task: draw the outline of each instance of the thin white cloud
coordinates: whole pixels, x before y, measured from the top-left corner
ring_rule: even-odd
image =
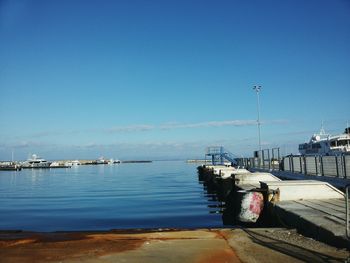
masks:
[[[36,141],[18,141],[20,142],[4,144],[0,144],[0,147],[3,148],[18,149],[23,148],[40,147],[53,147],[57,145],[53,144],[50,144],[42,142]]]
[[[129,133],[144,132],[156,130],[163,130],[188,129],[209,128],[222,127],[227,126],[238,127],[249,126],[253,126],[257,124],[257,120],[226,120],[222,121],[217,121],[197,122],[189,123],[171,122],[163,123],[158,125],[146,124],[137,124],[122,126],[117,126],[109,128],[81,130],[59,131],[43,131],[26,135],[17,136],[13,137],[9,135],[7,141],[10,139],[16,139],[16,141],[20,141],[20,143],[17,142],[13,147],[20,148],[24,148],[32,146],[37,144],[36,140],[49,137],[65,136],[70,135],[76,135],[84,133],[92,133],[90,132],[99,133],[107,133],[111,134],[122,133]],[[262,121],[262,125],[279,125],[288,123],[288,120],[270,120],[266,121]],[[5,145],[0,145],[2,148]]]
[[[186,124],[180,123],[172,123],[164,124],[160,125],[160,128],[166,130],[170,129],[189,128],[197,128],[212,127],[233,126],[237,126],[235,127],[242,126],[247,126],[256,125],[257,122],[254,120],[230,120],[226,121],[211,121],[207,122],[191,123],[184,123]]]
[[[143,124],[139,125],[135,125],[123,126],[118,126],[110,128],[105,130],[106,131],[109,133],[129,132],[140,132],[147,131],[155,129],[155,126],[151,125]]]
[[[104,129],[105,132],[112,133],[139,132],[149,131],[158,129],[163,130],[183,129],[200,128],[206,128],[215,127],[232,126],[237,127],[248,126],[252,126],[257,124],[257,120],[226,120],[224,121],[211,121],[205,122],[185,123],[171,122],[165,123],[158,125],[143,124],[139,124],[124,126],[118,126],[107,129]],[[283,120],[271,120],[269,121],[263,121],[262,124],[284,124],[289,121]]]

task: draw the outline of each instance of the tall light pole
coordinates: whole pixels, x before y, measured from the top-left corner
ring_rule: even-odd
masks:
[[[257,97],[257,107],[258,117],[257,121],[258,131],[259,144],[259,148],[260,152],[262,150],[261,143],[261,129],[260,125],[261,127],[260,116],[260,106],[259,93],[261,90],[262,86],[260,85],[254,85],[253,89],[256,91]]]

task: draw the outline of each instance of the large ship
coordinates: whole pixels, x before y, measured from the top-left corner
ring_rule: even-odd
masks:
[[[35,154],[33,154],[31,158],[30,158],[22,164],[22,168],[49,168],[51,163],[51,162],[46,161],[45,159],[41,158]]]
[[[331,155],[350,154],[350,127],[346,128],[343,134],[335,135],[326,134],[322,126],[320,133],[313,135],[308,143],[299,144],[299,151],[301,155]]]

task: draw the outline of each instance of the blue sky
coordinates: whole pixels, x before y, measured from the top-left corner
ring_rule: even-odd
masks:
[[[36,153],[48,159],[104,157],[126,159],[140,158],[155,159],[203,157],[206,145],[223,145],[238,155],[250,156],[258,147],[256,95],[251,87],[256,84],[262,85],[261,97],[262,143],[264,148],[279,147],[286,153],[297,152],[297,144],[308,140],[311,135],[319,130],[323,119],[326,132],[342,133],[349,120],[350,70],[350,2],[345,0],[280,1],[276,0],[258,1],[81,1],[0,0],[0,7],[0,159],[10,159],[13,150],[17,159],[26,159],[29,153]]]

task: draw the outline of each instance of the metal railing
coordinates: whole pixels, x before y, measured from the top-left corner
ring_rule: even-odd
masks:
[[[295,156],[291,155],[280,158],[278,147],[271,150],[271,155],[269,150],[256,151],[253,158],[237,158],[238,165],[243,166],[249,169],[251,168],[287,171],[308,175],[312,175],[350,179],[350,154],[345,154],[334,156]],[[346,221],[345,225],[346,229],[346,237],[350,240],[350,184],[345,185],[345,203]]]
[[[295,173],[301,173],[307,175],[327,176],[330,177],[346,178],[346,179],[350,178],[350,155],[326,156],[294,156],[290,155],[292,156],[287,156],[282,159],[281,170],[288,171]]]
[[[282,161],[279,148],[275,148],[271,149],[264,149],[260,151],[256,151],[254,154],[254,157],[248,158],[236,158],[236,160],[239,166],[243,166],[247,168],[255,168],[273,170],[279,170],[281,161]]]
[[[236,156],[232,153],[227,150],[222,146],[210,146],[212,147],[207,147],[206,152],[205,159],[207,162],[207,158],[209,155],[211,163],[214,165],[220,164],[224,164],[225,160],[230,162],[231,163],[236,163]]]
[[[348,184],[345,188],[345,199],[346,215],[346,236],[349,240],[350,238],[350,224],[349,219],[350,221],[350,215],[349,200],[349,196],[350,184]]]
[[[293,173],[299,173],[307,175],[312,175],[333,177],[350,179],[350,155],[346,154],[334,156],[299,156],[291,155],[281,158],[279,148],[275,148],[271,149],[266,149],[255,152],[254,157],[250,158],[237,158],[238,165],[249,168],[253,168],[269,170],[274,170],[289,171]]]
[[[206,148],[206,155],[219,154],[223,153],[224,149],[224,147],[222,146],[210,146]]]

